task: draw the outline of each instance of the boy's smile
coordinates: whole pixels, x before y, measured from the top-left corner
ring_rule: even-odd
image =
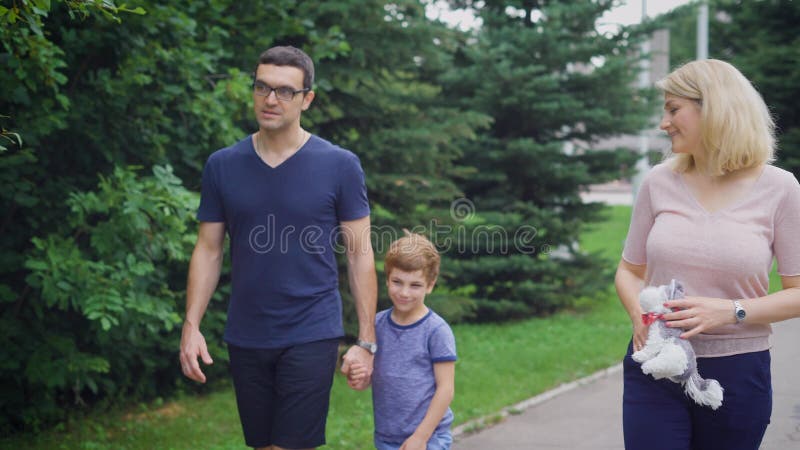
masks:
[[[424,303],[425,296],[432,291],[435,281],[428,283],[422,270],[418,270],[411,272],[405,271],[398,268],[393,268],[387,279],[387,286],[389,296],[394,306],[391,317],[394,322],[401,325],[409,325],[424,317],[428,310]]]

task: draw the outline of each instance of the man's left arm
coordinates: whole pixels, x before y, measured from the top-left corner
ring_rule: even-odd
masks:
[[[377,302],[377,282],[370,230],[370,217],[366,217],[350,221],[342,221],[340,225],[346,250],[350,290],[354,300],[359,326],[358,339],[366,342],[375,343],[376,339],[374,326]],[[343,359],[342,372],[348,375],[351,364],[359,362],[366,366],[368,375],[372,373],[374,355],[366,349],[359,346],[352,346],[347,352]]]

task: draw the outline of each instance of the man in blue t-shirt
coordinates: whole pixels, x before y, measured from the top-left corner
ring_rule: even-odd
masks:
[[[347,361],[367,364],[371,372],[376,347],[374,325],[377,289],[373,253],[370,241],[370,222],[364,175],[356,155],[307,132],[300,125],[300,116],[313,102],[314,65],[308,55],[293,47],[273,47],[261,54],[253,82],[254,111],[260,130],[230,147],[213,152],[203,170],[201,200],[197,215],[201,225],[189,269],[186,318],[183,326],[180,359],[184,375],[201,383],[206,381],[197,358],[210,365],[212,361],[199,325],[219,279],[225,233],[230,237],[231,268],[231,292],[224,338],[228,346],[231,370],[246,445],[273,450],[311,448],[325,444],[325,423],[340,339],[343,332],[335,248],[337,236],[341,234],[348,263],[348,274],[359,320],[359,341],[345,355]]]

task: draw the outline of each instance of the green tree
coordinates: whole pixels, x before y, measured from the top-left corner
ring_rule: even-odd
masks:
[[[592,153],[593,144],[600,138],[639,130],[644,125],[646,97],[632,87],[636,72],[636,59],[630,57],[636,42],[628,29],[614,35],[600,35],[595,29],[595,20],[614,3],[610,1],[585,2],[581,1],[545,2],[546,1],[506,1],[456,2],[458,6],[472,6],[484,23],[459,50],[453,70],[444,77],[445,96],[461,107],[489,114],[494,120],[492,126],[464,150],[460,163],[475,168],[473,174],[459,180],[475,210],[462,221],[469,251],[448,253],[446,271],[460,284],[475,284],[479,319],[492,320],[551,312],[605,285],[609,272],[608,263],[579,251],[574,244],[584,224],[597,218],[598,205],[583,204],[578,194],[587,185],[619,177],[621,163],[634,160],[630,151]]]
[[[6,362],[1,367],[3,428],[37,427],[64,417],[64,406],[164,394],[181,384],[174,356],[178,337],[173,327],[182,310],[189,242],[197,227],[190,213],[197,200],[182,189],[179,178],[158,168],[155,181],[124,175],[127,165],[151,166],[170,163],[196,190],[203,161],[210,152],[245,135],[239,125],[248,114],[250,68],[231,58],[235,54],[250,64],[255,56],[238,54],[243,37],[237,35],[237,17],[247,17],[266,45],[279,34],[314,29],[300,20],[284,16],[284,10],[295,2],[275,2],[249,16],[240,2],[138,2],[148,14],[128,16],[120,23],[112,2],[19,2],[3,10],[2,47],[3,70],[0,108],[9,118],[2,128],[20,133],[25,146],[15,145],[0,155],[3,183],[2,257],[0,261],[0,328],[4,329]],[[225,304],[216,301],[205,322],[220,360],[225,359],[219,345]],[[170,203],[158,203],[159,194],[169,188]],[[321,33],[309,42],[329,42],[327,33]],[[99,173],[104,181],[98,192],[92,193]],[[12,13],[26,19],[14,23]],[[163,239],[155,248],[151,240]]]
[[[440,74],[452,68],[452,53],[461,34],[426,18],[423,4],[415,0],[392,2],[359,0],[312,5],[303,3],[296,15],[310,18],[321,28],[340,27],[350,49],[346,54],[319,63],[317,97],[308,117],[311,129],[358,154],[366,173],[374,228],[376,256],[379,260],[392,239],[402,235],[401,228],[413,228],[426,233],[431,231],[429,224],[440,219],[452,199],[463,195],[454,181],[464,170],[455,161],[462,156],[463,144],[475,138],[477,129],[490,123],[487,115],[448,104],[438,81]],[[453,321],[471,315],[470,300],[462,295],[451,295],[447,288],[448,280],[443,277],[438,289],[440,310]],[[343,290],[347,329],[355,334],[354,310],[347,291]],[[387,296],[381,295],[381,307],[388,306]]]
[[[800,21],[800,3],[786,0],[771,0],[755,2],[725,0],[717,2],[715,18],[711,25],[710,50],[711,56],[730,61],[749,78],[764,98],[776,121],[778,136],[778,165],[794,173],[796,177],[800,177],[800,114],[793,100],[800,95],[800,87],[796,82],[800,74],[800,35],[797,31],[797,25]]]
[[[201,168],[208,155],[256,130],[251,111],[250,75],[259,52],[274,44],[293,44],[306,50],[318,62],[317,100],[304,124],[314,132],[357,152],[365,167],[377,225],[412,226],[431,215],[421,205],[444,203],[459,190],[452,180],[460,140],[469,140],[487,117],[442,104],[439,87],[432,81],[448,64],[452,34],[443,25],[426,20],[421,2],[407,0],[388,7],[380,1],[297,2],[293,0],[272,1],[259,7],[231,0],[160,2],[144,0],[136,3],[147,12],[108,22],[104,13],[82,15],[80,7],[110,2],[15,2],[34,12],[41,35],[19,24],[2,28],[1,77],[0,112],[9,117],[3,124],[4,133],[20,133],[23,144],[11,143],[0,157],[3,208],[0,268],[0,328],[4,329],[5,363],[0,365],[2,428],[38,427],[64,417],[65,406],[165,394],[184,384],[174,357],[179,336],[174,327],[182,314],[188,253],[196,228],[192,214],[197,199],[185,190],[199,190]],[[203,323],[218,362],[225,362],[220,346],[227,280],[224,276]],[[141,177],[126,167],[154,168],[154,177]],[[64,363],[58,377],[46,377]],[[224,363],[210,369],[225,372]]]

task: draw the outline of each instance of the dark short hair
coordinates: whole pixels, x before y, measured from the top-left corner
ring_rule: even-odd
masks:
[[[304,76],[303,85],[303,89],[311,89],[314,81],[314,64],[310,57],[303,51],[293,46],[277,46],[268,49],[261,54],[256,69],[258,69],[258,65],[265,64],[270,64],[278,66],[288,66],[295,67],[303,71]]]

